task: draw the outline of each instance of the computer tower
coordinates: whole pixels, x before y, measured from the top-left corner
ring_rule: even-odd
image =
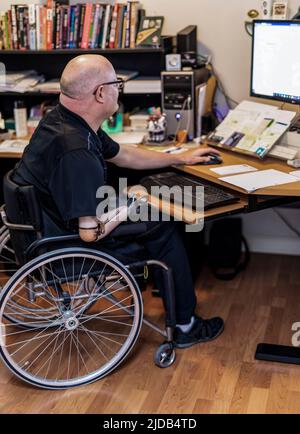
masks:
[[[189,139],[194,139],[197,135],[197,87],[203,83],[206,83],[210,76],[210,71],[204,67],[203,68],[187,71],[164,71],[161,73],[162,89],[162,111],[166,114],[167,128],[167,135],[175,135],[178,130],[187,129]]]

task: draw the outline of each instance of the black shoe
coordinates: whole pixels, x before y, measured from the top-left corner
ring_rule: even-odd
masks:
[[[204,320],[201,318],[196,316],[191,330],[186,333],[182,332],[180,328],[176,327],[174,331],[174,343],[177,348],[186,348],[198,343],[207,342],[214,339],[220,335],[224,329],[224,323],[223,319],[219,317],[215,317],[210,319]]]

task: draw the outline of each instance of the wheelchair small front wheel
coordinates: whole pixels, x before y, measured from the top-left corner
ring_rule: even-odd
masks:
[[[175,349],[173,344],[169,342],[165,342],[158,348],[154,356],[154,361],[156,365],[162,368],[166,368],[172,365],[174,362],[176,358],[176,354]]]

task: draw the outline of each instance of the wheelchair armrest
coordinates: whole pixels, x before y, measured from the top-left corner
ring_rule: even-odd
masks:
[[[0,213],[3,223],[7,228],[12,230],[29,231],[36,231],[36,230],[32,225],[16,224],[10,223],[7,218],[7,216],[5,211],[5,207],[3,204],[0,209]]]
[[[147,227],[146,223],[140,222],[141,223],[136,223],[122,224],[112,231],[110,235],[113,237],[118,237],[130,235],[140,235],[146,232],[147,228]]]
[[[42,246],[48,245],[50,244],[63,242],[75,240],[80,240],[80,238],[79,234],[73,234],[71,235],[65,235],[52,237],[42,238],[35,241],[27,248],[26,253],[25,253],[27,258],[30,258],[36,250]]]
[[[79,234],[74,234],[70,235],[65,235],[52,237],[42,238],[35,241],[28,247],[25,253],[26,258],[30,258],[34,254],[36,250],[43,246],[52,244],[57,243],[61,243],[76,240],[81,240]],[[132,223],[118,226],[115,230],[111,232],[111,237],[120,237],[128,235],[140,235],[144,233],[147,229],[146,223]]]

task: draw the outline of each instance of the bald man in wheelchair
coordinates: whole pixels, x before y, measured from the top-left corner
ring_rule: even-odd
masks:
[[[224,328],[224,321],[218,317],[204,319],[195,314],[197,303],[194,286],[185,249],[174,222],[145,222],[145,229],[143,233],[123,238],[114,236],[117,226],[126,224],[129,210],[127,206],[118,207],[113,214],[118,214],[118,219],[112,219],[110,214],[97,217],[96,210],[99,203],[96,193],[99,188],[107,183],[107,160],[118,167],[138,170],[157,169],[179,164],[195,164],[209,160],[208,153],[219,153],[211,148],[198,149],[177,154],[164,154],[135,147],[127,146],[122,147],[101,130],[102,122],[118,110],[118,98],[123,82],[117,78],[114,68],[105,57],[98,55],[82,55],[72,59],[66,66],[61,77],[61,92],[58,105],[42,119],[25,150],[21,160],[14,170],[13,178],[16,183],[23,185],[29,184],[35,186],[46,220],[45,227],[46,234],[55,235],[78,232],[82,240],[125,261],[130,257],[132,244],[138,244],[143,248],[148,256],[164,262],[173,270],[176,302],[176,327],[174,333],[174,343],[179,348],[185,348],[198,343],[210,341],[220,335]],[[164,295],[160,283],[157,283],[164,301]]]

